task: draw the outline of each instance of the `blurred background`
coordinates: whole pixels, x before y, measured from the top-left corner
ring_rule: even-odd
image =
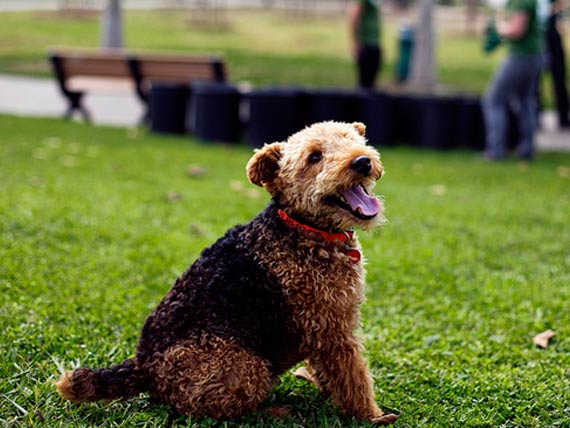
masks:
[[[229,79],[234,82],[247,82],[253,85],[276,84],[346,87],[355,87],[354,65],[350,55],[347,22],[345,15],[347,0],[116,0],[121,12],[122,45],[128,50],[146,50],[193,54],[216,53],[223,55],[228,65]],[[51,71],[45,55],[47,46],[99,47],[102,43],[103,11],[110,3],[106,0],[0,0],[0,39],[0,73],[11,73],[50,77]],[[437,78],[440,87],[481,94],[504,53],[483,54],[483,29],[493,9],[477,0],[441,0],[430,5],[435,33],[434,46]],[[379,82],[381,87],[394,85],[398,76],[397,66],[401,56],[402,30],[418,24],[417,2],[410,0],[387,1],[382,4],[382,47],[384,51],[384,61]],[[543,78],[543,102],[547,107],[553,104],[549,78]],[[568,19],[561,19],[561,29],[568,45]]]

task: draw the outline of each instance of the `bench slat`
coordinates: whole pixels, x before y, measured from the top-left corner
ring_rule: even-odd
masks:
[[[71,91],[85,91],[89,92],[93,91],[103,93],[132,93],[132,91],[136,90],[136,86],[132,80],[130,79],[111,77],[87,76],[80,75],[82,76],[75,76],[68,79],[68,86]]]
[[[194,80],[215,80],[215,75],[211,64],[189,64],[177,63],[163,64],[159,62],[149,62],[142,59],[139,63],[142,76],[146,79],[151,80],[155,80],[166,79],[170,81],[190,82]]]
[[[67,77],[78,76],[97,76],[118,77],[131,78],[130,71],[127,64],[124,59],[82,58],[76,58],[62,58],[62,65],[66,73]]]

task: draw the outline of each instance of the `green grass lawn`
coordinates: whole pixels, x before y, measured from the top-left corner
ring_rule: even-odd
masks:
[[[344,417],[312,387],[286,373],[267,401],[295,406],[290,419],[274,419],[262,413],[218,426],[215,421],[182,418],[143,397],[110,405],[77,405],[61,400],[53,385],[62,370],[80,365],[107,366],[133,354],[143,320],[192,261],[231,226],[248,221],[267,204],[268,196],[247,181],[244,167],[252,151],[244,146],[207,145],[186,137],[158,137],[142,131],[94,127],[55,120],[29,119],[0,116],[0,348],[0,425],[7,427],[211,427],[347,427],[368,426]],[[363,307],[363,335],[375,383],[377,400],[383,408],[402,413],[398,427],[570,427],[570,154],[541,154],[533,164],[481,162],[473,152],[433,152],[402,148],[381,149],[387,173],[377,189],[385,198],[389,223],[382,229],[360,234],[368,261],[367,300]],[[549,328],[558,333],[548,349],[535,348],[531,337]],[[195,166],[207,168],[204,177],[187,174]]]

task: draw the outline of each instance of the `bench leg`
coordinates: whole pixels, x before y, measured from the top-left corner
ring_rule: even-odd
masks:
[[[70,119],[75,111],[79,111],[86,122],[91,123],[91,117],[89,112],[83,105],[81,101],[84,94],[83,92],[68,92],[66,95],[69,102],[69,106],[64,114],[64,119]]]

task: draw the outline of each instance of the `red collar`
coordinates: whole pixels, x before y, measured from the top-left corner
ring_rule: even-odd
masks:
[[[323,237],[326,241],[330,242],[339,241],[346,244],[353,238],[354,232],[349,230],[335,233],[330,233],[301,223],[288,216],[284,210],[278,208],[278,215],[288,226],[293,227],[300,228],[304,230],[318,234]],[[361,254],[359,250],[346,245],[345,254],[350,257],[353,264],[355,264],[359,262],[361,258]]]

